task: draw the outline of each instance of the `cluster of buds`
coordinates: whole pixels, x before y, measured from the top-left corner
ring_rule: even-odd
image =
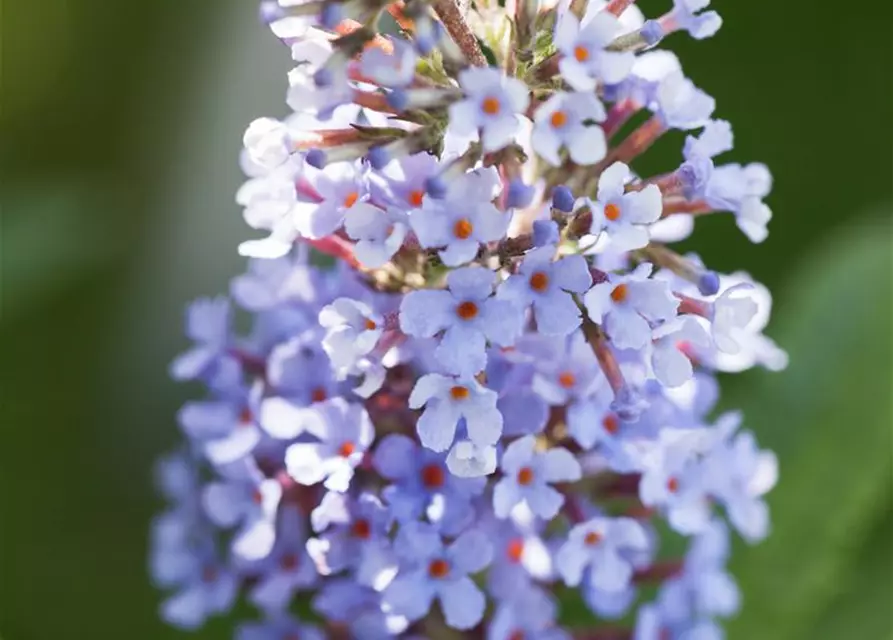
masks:
[[[189,443],[159,466],[159,484],[171,506],[152,523],[151,571],[156,584],[171,591],[160,608],[165,621],[193,629],[245,597],[259,613],[236,627],[236,640],[427,638],[704,640],[723,638],[721,619],[737,612],[740,596],[725,567],[731,529],[751,543],[766,536],[770,522],[763,496],[777,481],[776,457],[758,446],[736,412],[716,414],[717,372],[784,368],[787,356],[764,334],[771,296],[744,273],[720,274],[668,246],[691,235],[696,217],[727,211],[752,242],[765,240],[771,177],[763,164],[717,164],[716,158],[733,147],[730,123],[713,118],[715,101],[683,75],[677,57],[656,47],[677,30],[699,39],[713,35],[722,22],[705,0],[677,0],[665,15],[647,20],[630,0],[477,0],[468,8],[454,0],[283,0],[262,3],[262,18],[289,48],[297,65],[289,75],[289,118],[258,118],[245,131],[242,164],[249,178],[237,195],[249,226],[263,233],[238,248],[250,261],[248,272],[233,280],[229,298],[198,300],[188,310],[187,333],[195,345],[171,365],[175,379],[202,381],[209,396],[184,405],[177,418]],[[688,132],[678,166],[658,175],[640,175],[632,166],[659,137],[672,129]],[[560,606],[574,590],[591,615],[570,621]],[[669,535],[690,539],[685,556],[673,558],[660,550]],[[236,307],[253,319],[247,332],[234,331]]]

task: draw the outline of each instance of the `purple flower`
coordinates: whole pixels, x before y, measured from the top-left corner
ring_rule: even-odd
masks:
[[[168,623],[183,629],[192,630],[201,626],[208,617],[227,613],[235,601],[238,585],[237,578],[233,572],[217,560],[209,550],[204,549],[189,558],[189,569],[182,581],[180,590],[161,604],[161,617]]]
[[[255,418],[260,387],[256,387],[252,392],[233,399],[228,399],[187,402],[178,412],[178,421],[188,437],[199,445],[209,460],[216,465],[228,464],[239,460],[251,453],[261,440],[262,436]]]
[[[447,625],[460,630],[470,629],[481,621],[485,608],[485,597],[469,576],[484,569],[491,561],[492,549],[487,539],[480,531],[472,530],[463,533],[449,545],[444,545],[440,535],[432,525],[415,522],[402,525],[395,542],[395,548],[401,556],[401,566],[399,572],[383,593],[383,602],[395,612],[404,615],[411,621],[420,619],[427,614],[435,598],[439,599]]]
[[[529,90],[523,82],[517,79],[508,77],[499,69],[469,67],[460,72],[458,77],[460,86],[465,94],[465,98],[451,105],[449,111],[450,125],[458,135],[465,136],[480,130],[481,141],[485,151],[489,152],[496,151],[510,143],[520,130],[520,116],[529,104]]]
[[[305,549],[306,537],[306,529],[303,517],[296,507],[290,505],[281,507],[278,515],[276,541],[272,552],[262,561],[254,564],[254,568],[260,576],[257,583],[250,592],[249,599],[256,606],[268,614],[274,614],[284,611],[290,602],[295,591],[310,589],[315,585],[318,575],[314,565]]]
[[[663,384],[668,387],[679,387],[693,377],[693,367],[690,359],[683,350],[693,348],[707,348],[710,344],[710,338],[702,326],[692,318],[679,318],[669,322],[655,330],[652,348],[651,362],[655,377]]]
[[[583,200],[589,207],[592,213],[592,225],[589,233],[597,235],[604,231],[615,249],[625,251],[636,249],[646,246],[650,240],[649,227],[660,219],[663,208],[661,190],[655,185],[649,185],[640,190],[625,192],[626,183],[633,177],[628,166],[620,162],[616,162],[606,169],[599,178],[597,198],[594,202],[588,199]]]
[[[496,517],[506,518],[517,505],[525,503],[535,515],[547,520],[554,518],[564,502],[564,496],[549,485],[558,482],[573,482],[579,480],[581,476],[580,465],[570,452],[560,447],[556,447],[543,452],[535,452],[536,442],[533,436],[526,436],[512,442],[506,449],[499,464],[505,476],[494,486],[493,505]]]
[[[473,378],[459,379],[436,374],[427,374],[417,381],[408,402],[411,409],[425,408],[417,423],[417,429],[421,444],[432,451],[446,451],[453,443],[458,422],[464,418],[469,437],[472,441],[482,445],[494,445],[501,435],[503,421],[502,416],[496,408],[497,396],[495,392],[484,387]]]
[[[232,549],[236,556],[249,560],[261,559],[269,555],[275,541],[275,521],[282,490],[278,480],[264,478],[252,460],[234,464],[222,470],[226,480],[211,482],[205,486],[202,497],[204,509],[213,524],[227,529],[240,523],[240,529],[232,541]]]
[[[605,108],[594,94],[585,92],[571,93],[556,92],[551,98],[538,107],[535,117],[535,123],[531,141],[534,150],[553,166],[560,166],[562,162],[559,152],[562,147],[566,147],[571,160],[579,165],[591,165],[602,159],[606,152],[606,143],[603,129],[595,123],[605,120]]]
[[[608,280],[595,285],[583,298],[589,317],[595,322],[602,324],[615,347],[622,349],[640,349],[650,342],[652,335],[650,322],[659,323],[675,317],[679,302],[672,294],[666,281],[649,279],[653,265],[643,262],[627,276],[608,275]]]
[[[335,398],[308,410],[306,431],[320,441],[308,443],[301,442],[290,445],[286,451],[285,462],[289,475],[302,485],[311,485],[321,482],[330,490],[342,492],[347,491],[356,466],[360,463],[374,437],[374,427],[363,405],[349,403],[341,398]]]
[[[328,492],[311,514],[311,523],[314,531],[323,535],[308,540],[307,548],[320,573],[326,576],[349,569],[355,569],[355,579],[362,585],[382,588],[393,575],[393,565],[387,537],[392,521],[391,515],[376,496],[365,492],[355,499],[337,492]]]
[[[186,333],[189,338],[196,343],[190,350],[177,357],[171,365],[171,375],[178,380],[189,380],[204,377],[226,353],[230,340],[231,309],[229,301],[224,297],[214,299],[199,299],[192,303],[187,312]]]
[[[666,23],[671,28],[667,31],[679,29],[687,31],[692,37],[699,40],[711,37],[718,31],[722,24],[722,19],[716,11],[702,11],[710,4],[710,0],[674,0],[674,10],[661,20],[662,24]]]
[[[244,623],[237,628],[235,635],[235,640],[289,640],[293,639],[308,640],[325,640],[326,635],[315,626],[302,623],[292,616],[284,614],[276,614],[265,622],[259,623]]]
[[[308,184],[318,194],[320,201],[306,208],[295,219],[295,225],[300,234],[309,238],[320,238],[329,235],[340,228],[349,210],[355,207],[377,209],[367,202],[369,195],[369,188],[366,178],[358,164],[347,162],[337,162],[320,169],[305,164],[304,173]]]
[[[522,320],[511,303],[492,297],[496,275],[487,268],[469,267],[452,271],[447,277],[448,290],[420,290],[407,293],[400,306],[400,326],[405,333],[419,337],[431,337],[443,331],[440,343],[435,351],[435,357],[449,373],[471,377],[486,367],[486,345],[488,341],[502,347],[510,346],[520,333]]]
[[[632,53],[609,51],[605,49],[621,32],[621,22],[613,15],[605,11],[593,13],[591,5],[581,23],[569,8],[559,16],[555,30],[554,43],[562,55],[559,65],[563,78],[577,91],[593,91],[600,81],[606,84],[617,84],[628,75],[633,65],[634,57]]]
[[[367,268],[374,269],[381,267],[388,262],[401,247],[409,229],[408,219],[405,212],[397,208],[389,207],[385,210],[372,206],[355,205],[347,211],[345,219],[345,231],[351,239],[355,240],[354,253],[358,261]]]
[[[415,75],[417,56],[412,46],[408,41],[398,38],[388,38],[393,48],[392,52],[387,52],[380,47],[371,47],[364,50],[360,63],[360,70],[363,75],[384,87],[392,88],[409,86]]]
[[[409,627],[406,617],[382,610],[381,594],[370,588],[358,584],[350,579],[333,579],[326,582],[313,601],[313,608],[328,620],[348,625],[352,633],[352,637],[373,640],[384,640],[401,635]]]
[[[412,212],[409,222],[423,248],[441,248],[438,254],[445,265],[455,267],[466,263],[475,258],[481,245],[499,240],[505,235],[510,219],[510,214],[501,212],[492,203],[498,184],[498,178],[490,171],[465,174],[450,182],[445,198],[439,199],[428,197],[421,202],[421,206]]]
[[[451,474],[447,468],[444,456],[422,448],[406,436],[392,434],[384,438],[375,449],[373,463],[377,472],[394,483],[384,489],[382,494],[396,520],[403,522],[417,519],[423,515],[430,521],[436,523],[445,534],[452,534],[462,530],[473,520],[472,498],[482,493],[486,484],[483,478],[461,478]]]
[[[581,325],[581,314],[572,294],[581,294],[590,288],[592,281],[585,258],[578,255],[569,256],[552,262],[555,247],[548,246],[532,250],[526,254],[517,274],[512,276],[500,286],[497,297],[509,300],[524,308],[532,304],[539,333],[550,335],[567,335]]]
[[[524,589],[516,598],[499,605],[487,630],[486,640],[513,640],[520,638],[527,640],[568,640],[572,637],[555,624],[556,606],[553,600],[542,591],[536,588]]]
[[[688,130],[704,126],[709,120],[715,108],[715,100],[696,86],[679,71],[668,74],[662,78],[655,93],[655,102],[654,109],[667,127],[677,129]]]
[[[384,329],[384,318],[365,303],[349,298],[343,297],[335,300],[320,311],[319,320],[320,325],[328,330],[321,344],[337,374],[343,377],[353,372],[359,359],[367,355],[374,349],[380,338]]]
[[[638,522],[630,518],[615,518],[597,517],[572,528],[568,538],[556,554],[556,567],[566,585],[577,586],[582,582],[585,574],[587,582],[595,588],[607,591],[621,591],[629,585],[633,572],[635,555],[648,550],[650,545],[646,532]]]

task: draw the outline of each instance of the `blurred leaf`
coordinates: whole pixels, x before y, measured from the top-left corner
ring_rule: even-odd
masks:
[[[32,305],[59,293],[78,279],[105,265],[125,248],[119,225],[111,226],[108,222],[93,215],[99,197],[99,188],[89,181],[70,181],[65,183],[32,185],[4,194],[4,214],[2,260],[3,313],[7,321],[12,315],[26,311]],[[109,196],[105,194],[103,204],[107,205]]]
[[[747,422],[757,432],[762,445],[778,452],[781,471],[780,482],[769,498],[775,529],[762,545],[737,550],[732,566],[745,595],[743,615],[728,626],[731,639],[815,639],[814,626],[828,609],[847,602],[848,579],[858,575],[860,552],[875,535],[874,526],[890,514],[891,445],[890,392],[891,388],[890,311],[893,306],[890,282],[891,239],[888,227],[879,222],[835,238],[801,263],[787,286],[787,315],[780,319],[779,343],[791,353],[791,368],[779,376],[764,376],[762,386],[748,391],[744,405]],[[887,608],[871,614],[888,620]],[[859,633],[858,637],[878,637]]]

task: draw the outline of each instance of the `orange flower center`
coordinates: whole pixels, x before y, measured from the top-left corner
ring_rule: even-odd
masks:
[[[518,471],[517,480],[519,485],[526,486],[532,483],[534,479],[534,474],[533,470],[529,467],[524,466]]]
[[[511,633],[506,640],[525,640],[525,633],[520,630],[516,630]]]
[[[442,487],[445,481],[445,474],[443,468],[435,463],[424,466],[421,472],[421,478],[424,486],[429,489],[434,489]]]
[[[349,441],[345,442],[340,446],[338,451],[340,456],[346,458],[350,456],[354,453],[355,449],[355,444]]]
[[[353,206],[357,202],[358,198],[358,192],[351,192],[345,197],[344,202],[344,207],[349,208]]]
[[[370,319],[366,319],[364,323],[366,330],[374,330],[378,327],[377,326],[376,322]]]
[[[241,410],[239,417],[239,423],[243,426],[250,425],[253,421],[253,416],[250,408],[246,407]]]
[[[462,218],[455,223],[453,228],[454,236],[460,239],[466,239],[470,237],[473,231],[473,225],[468,219]]]
[[[673,493],[677,493],[679,489],[679,480],[675,477],[670,477],[667,482],[667,488],[669,492]]]
[[[509,560],[514,563],[520,563],[523,554],[524,546],[524,542],[522,538],[512,538],[509,542],[506,549],[506,553]]]
[[[453,386],[450,390],[451,397],[455,400],[464,400],[468,398],[470,393],[467,387],[461,386]]]
[[[602,535],[600,533],[593,531],[589,531],[584,538],[584,543],[589,546],[593,546],[599,543],[602,539]]]
[[[557,110],[551,114],[550,119],[551,126],[555,128],[560,128],[566,125],[568,119],[565,111]]]
[[[252,501],[256,504],[260,505],[263,501],[263,495],[261,491],[255,488],[252,493]]]
[[[494,97],[487,97],[482,101],[481,106],[484,113],[488,115],[495,115],[499,113],[501,106],[499,99]]]
[[[628,288],[626,284],[620,284],[615,287],[612,291],[610,295],[611,299],[616,303],[620,303],[626,300],[628,296]]]
[[[619,429],[619,421],[617,416],[613,414],[608,414],[603,420],[603,426],[606,432],[610,434],[616,434]]]
[[[620,207],[617,205],[612,203],[605,206],[604,210],[604,214],[607,219],[611,221],[615,221],[619,219],[621,212]]]
[[[547,289],[549,282],[549,278],[547,274],[543,272],[536,272],[530,277],[529,282],[530,286],[534,291],[541,292],[545,291]]]
[[[434,559],[429,565],[429,575],[433,578],[443,578],[447,576],[451,567],[448,562],[442,559]]]
[[[218,577],[218,572],[215,566],[207,566],[202,569],[202,580],[206,583],[211,583],[216,581]]]
[[[581,45],[579,45],[574,48],[574,55],[575,59],[579,62],[584,62],[588,60],[590,56],[588,48]]]
[[[362,519],[356,521],[352,526],[351,532],[354,537],[362,539],[369,539],[371,532],[371,528],[368,520]]]
[[[475,318],[478,314],[478,307],[473,301],[466,301],[457,306],[456,312],[459,317],[464,320],[469,320]]]
[[[420,190],[413,190],[408,194],[407,199],[410,205],[417,207],[421,206],[423,199],[424,191]]]
[[[575,375],[572,372],[566,371],[561,373],[558,377],[558,382],[561,387],[568,389],[574,386],[576,381]]]
[[[324,402],[327,398],[327,394],[324,388],[320,387],[317,387],[312,390],[311,395],[311,400],[313,403]]]

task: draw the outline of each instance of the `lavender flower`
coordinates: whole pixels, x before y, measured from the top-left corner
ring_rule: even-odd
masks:
[[[676,56],[655,47],[677,30],[699,39],[713,35],[722,21],[706,0],[675,0],[671,11],[648,20],[629,0],[560,3],[543,14],[522,2],[511,10],[456,2],[364,4],[265,0],[260,15],[291,50],[287,118],[256,118],[245,131],[240,162],[249,178],[236,195],[247,224],[264,235],[241,243],[239,252],[252,258],[246,273],[232,280],[230,298],[200,299],[187,310],[186,332],[193,345],[170,366],[173,378],[203,383],[208,395],[185,404],[177,416],[187,445],[160,465],[159,487],[169,505],[151,524],[150,574],[165,595],[159,613],[170,624],[190,630],[229,610],[240,596],[260,614],[235,626],[236,640],[349,637],[372,640],[440,635],[443,624],[458,638],[567,640],[556,593],[571,588],[598,619],[613,620],[618,636],[647,640],[722,638],[721,621],[740,608],[740,594],[726,567],[731,533],[753,543],[771,530],[765,496],[779,478],[775,455],[762,449],[734,411],[708,420],[718,401],[717,371],[784,367],[787,356],[764,334],[771,304],[769,292],[744,273],[716,274],[694,254],[677,254],[671,243],[691,235],[700,216],[727,211],[752,242],[767,239],[771,175],[763,165],[718,162],[733,146],[731,124],[714,118],[715,100],[687,79]],[[640,175],[638,157],[671,128],[688,132],[678,164]],[[685,556],[664,558],[663,530],[692,538]],[[299,598],[321,622],[310,625],[290,614]],[[383,10],[403,27],[399,35],[377,32]],[[237,332],[233,303],[251,319]]]

